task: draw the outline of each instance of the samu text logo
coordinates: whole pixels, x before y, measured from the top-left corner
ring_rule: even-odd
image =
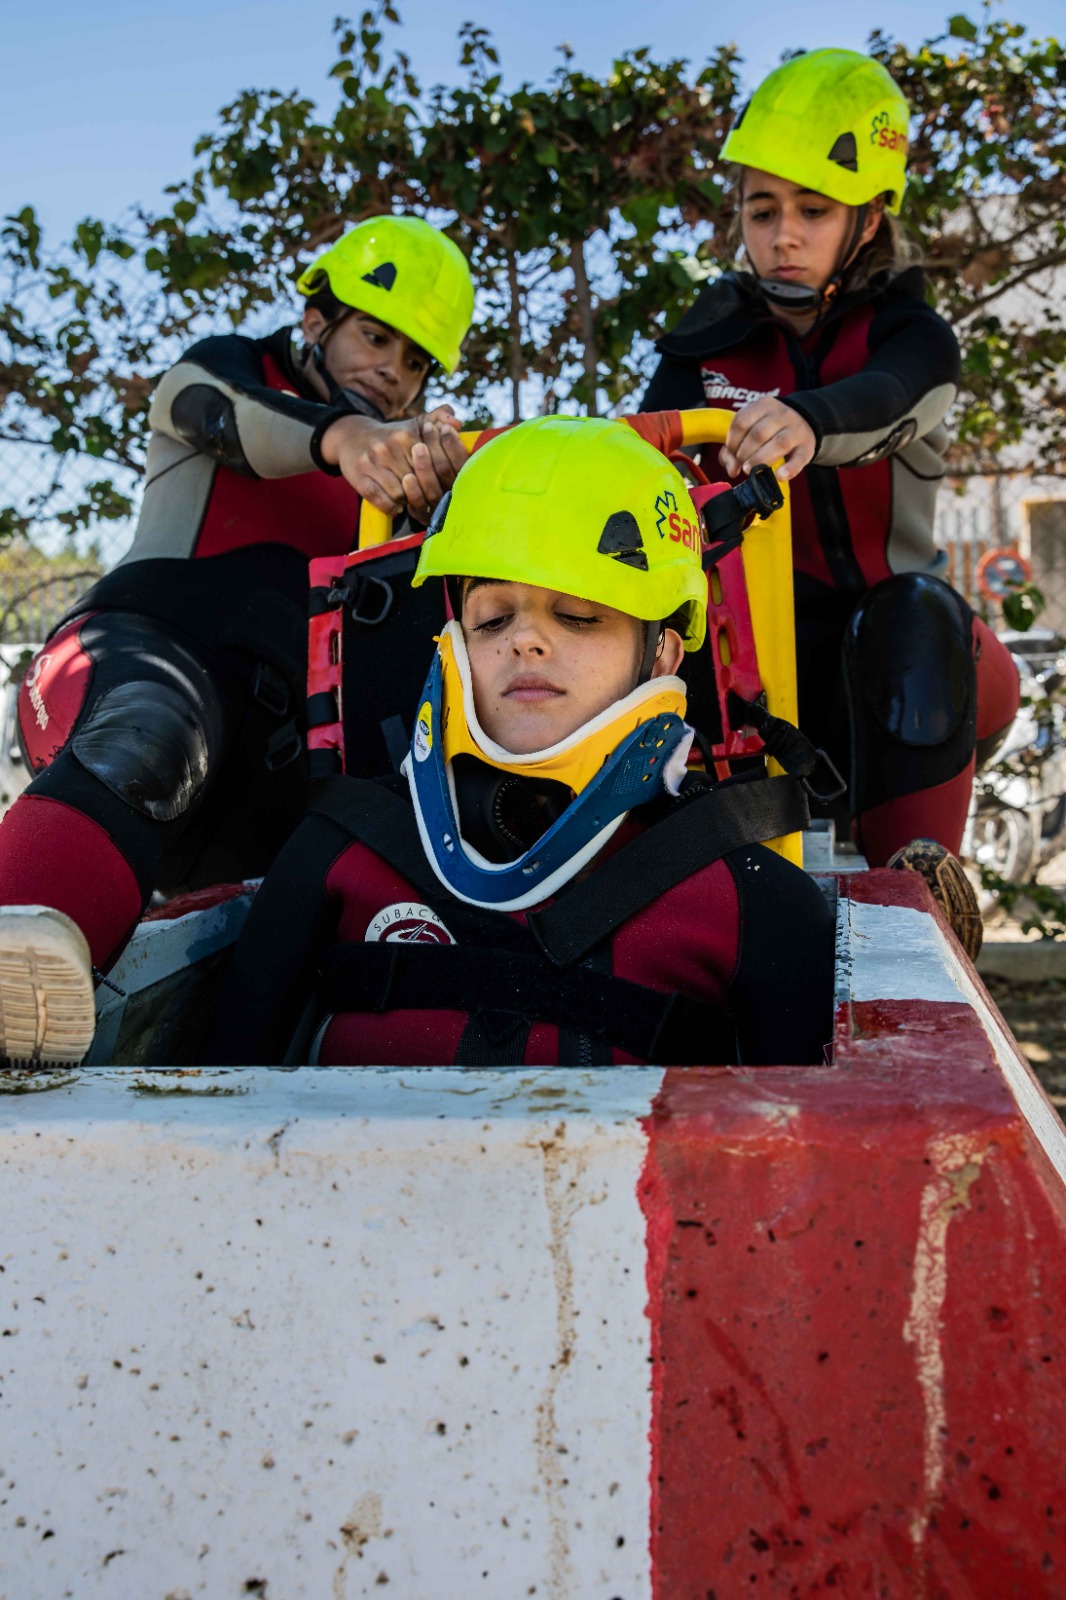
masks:
[[[681,542],[686,549],[697,550],[701,548],[701,543],[698,523],[689,521],[678,509],[675,495],[669,491],[665,491],[656,498],[655,509],[657,514],[656,527],[661,539],[665,539],[669,528],[669,537],[672,542]]]
[[[906,153],[908,146],[908,140],[905,133],[891,128],[888,111],[882,111],[873,118],[871,128],[870,143],[886,150],[893,151],[899,149]]]

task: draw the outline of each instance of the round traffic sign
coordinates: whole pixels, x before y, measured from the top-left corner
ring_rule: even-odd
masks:
[[[989,600],[1001,600],[1006,596],[1022,589],[1032,582],[1032,571],[1028,562],[1013,547],[1001,547],[985,553],[979,560],[976,569],[977,586],[983,597]]]

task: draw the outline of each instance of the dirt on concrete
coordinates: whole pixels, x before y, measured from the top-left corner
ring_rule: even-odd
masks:
[[[989,975],[982,979],[1060,1116],[1066,1120],[1066,980],[1027,981]]]
[[[1008,977],[982,973],[982,979],[1061,1117],[1066,1121],[1066,977],[1043,977],[1039,980],[1017,976]],[[1020,903],[1011,917],[998,910],[986,917],[985,941],[1023,941],[1022,922],[1037,909],[1027,902]],[[1062,852],[1043,866],[1038,874],[1038,881],[1066,899],[1066,852]]]

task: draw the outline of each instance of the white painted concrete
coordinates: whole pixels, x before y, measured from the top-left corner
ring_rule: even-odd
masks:
[[[960,964],[948,947],[932,914],[906,907],[856,902],[842,896],[839,905],[845,923],[842,940],[838,938],[838,999],[845,981],[847,996],[856,1003],[874,1000],[900,1000],[961,1003],[970,1001],[959,980]]]
[[[4,1600],[179,1600],[264,1594],[268,1600],[344,1600],[392,1594],[407,1600],[466,1600],[466,1596],[648,1600],[649,1416],[644,1224],[636,1194],[645,1141],[639,1123],[662,1079],[657,1069],[493,1073],[333,1070],[148,1077],[96,1070],[68,1087],[2,1102],[0,1133],[0,1597]],[[185,1092],[163,1095],[136,1091],[152,1080]]]

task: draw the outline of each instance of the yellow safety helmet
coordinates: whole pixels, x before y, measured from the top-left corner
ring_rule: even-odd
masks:
[[[706,578],[702,567],[700,522],[683,479],[671,462],[624,423],[609,420],[552,416],[527,421],[493,439],[469,459],[429,527],[413,582],[416,587],[430,577],[480,577],[531,584],[606,605],[646,622],[670,621],[681,633],[686,650],[698,650],[706,632]]]
[[[742,110],[723,146],[722,157],[738,164],[759,169],[853,207],[863,206],[884,193],[888,211],[898,214],[904,194],[909,114],[908,104],[886,68],[870,57],[851,50],[819,49],[787,61],[765,79]]]
[[[466,259],[453,241],[418,217],[388,215],[367,220],[351,230],[307,268],[298,279],[297,288],[306,297],[326,287],[343,305],[365,312],[403,334],[426,351],[450,374],[458,365],[462,340],[469,328],[473,312],[473,284]]]

